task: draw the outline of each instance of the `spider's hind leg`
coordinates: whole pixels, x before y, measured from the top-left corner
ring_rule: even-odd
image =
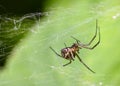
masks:
[[[55,51],[52,47],[49,48],[58,56],[63,57]]]
[[[67,46],[65,42],[64,44],[67,49]]]
[[[70,62],[63,65],[63,66],[67,66],[67,65],[71,64],[72,61],[70,59]]]

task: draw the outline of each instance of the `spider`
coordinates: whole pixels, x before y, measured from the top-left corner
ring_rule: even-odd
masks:
[[[72,63],[70,62],[74,61],[74,58],[77,57],[82,64],[89,70],[94,73],[96,73],[91,69],[89,69],[91,68],[87,66],[82,60],[78,54],[79,54],[79,50],[83,48],[91,50],[95,48],[100,42],[100,27],[98,27],[98,24],[96,19],[96,30],[95,34],[88,44],[84,44],[79,41],[79,40],[72,36],[71,36],[75,41],[76,39],[76,43],[72,43],[74,44],[70,47],[67,47],[65,43],[64,42],[65,48],[61,49],[61,55],[59,54],[50,46],[50,48],[57,56],[62,57],[68,60],[70,61],[62,66],[66,66],[70,64]],[[99,40],[98,41],[94,46],[90,47],[89,47],[96,37],[98,32],[99,30]]]

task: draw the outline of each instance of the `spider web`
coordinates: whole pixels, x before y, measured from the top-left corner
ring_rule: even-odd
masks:
[[[22,40],[22,39],[26,32],[27,33],[29,31],[33,32],[34,34],[37,30],[35,32],[35,29],[30,29],[30,27],[32,27],[35,23],[39,28],[39,24],[38,24],[40,21],[41,17],[49,15],[47,13],[47,12],[42,13],[38,12],[37,13],[33,13],[27,14],[21,17],[15,18],[17,17],[9,17],[1,15],[0,18],[0,64],[1,68],[3,65],[4,67],[8,54],[9,56],[11,51],[17,43],[21,40]],[[28,21],[31,24],[27,24]]]
[[[73,18],[75,17],[73,16],[78,16],[80,15],[77,9],[76,11],[71,8],[65,9],[61,8],[55,9],[57,8],[51,8],[52,11],[41,13],[42,12],[27,14],[25,15],[16,19],[17,18],[12,18],[5,16],[0,15],[0,20],[2,21],[0,24],[0,37],[6,40],[0,40],[0,61],[4,60],[3,56],[4,57],[7,57],[8,55],[13,56],[15,60],[10,61],[8,71],[5,71],[5,74],[1,75],[0,84],[2,86],[16,86],[20,85],[39,86],[48,86],[46,85],[55,86],[81,86],[79,85],[86,86],[111,86],[113,85],[103,83],[106,79],[104,74],[99,73],[95,75],[91,73],[81,65],[77,59],[69,66],[67,67],[62,67],[63,64],[67,62],[63,59],[62,59],[57,56],[51,51],[48,49],[50,45],[51,46],[60,54],[59,50],[64,47],[64,43],[66,43],[68,47],[69,46],[74,42],[76,42],[71,38],[70,37],[71,35],[81,39],[81,41],[88,42],[89,40],[93,35],[95,29],[90,30],[86,29],[78,29],[81,28],[86,28],[85,25],[87,24],[91,26],[94,26],[90,28],[95,28],[94,24],[95,26],[94,20],[99,17],[103,15],[112,11],[116,10],[118,8],[114,8],[106,11],[101,14],[101,13],[95,17],[89,17],[80,21],[81,20],[75,20],[73,25],[72,22],[62,22]],[[86,54],[90,55],[88,54],[90,53],[85,51],[87,50],[82,50],[80,54],[81,58],[87,56]],[[28,32],[31,34],[30,37],[25,37],[29,39],[28,41],[27,41],[21,38]],[[21,43],[13,51],[12,55],[11,55],[11,51],[15,46],[14,42],[18,43],[18,41]],[[84,58],[85,61],[88,60],[88,64],[92,65],[94,69],[94,66],[92,64],[90,59],[88,59]],[[63,13],[60,14],[54,14],[54,10],[57,10]],[[96,77],[100,79],[94,83],[94,77]],[[18,38],[21,40],[19,40],[15,39],[17,35],[23,36]],[[45,20],[41,20],[41,16],[46,16]],[[113,18],[119,17],[116,13],[115,17],[113,15]],[[54,16],[54,15],[58,17],[54,19],[52,16]],[[62,23],[65,23],[64,27],[60,25],[64,24]],[[111,76],[107,76],[107,78],[111,78]],[[90,37],[85,36],[90,34]],[[7,28],[9,25],[10,29]],[[94,12],[92,7],[92,12]],[[66,15],[70,15],[71,16],[66,16]],[[3,33],[7,33],[7,35],[5,34]],[[100,8],[99,5],[98,8]],[[29,22],[30,24],[27,23]]]

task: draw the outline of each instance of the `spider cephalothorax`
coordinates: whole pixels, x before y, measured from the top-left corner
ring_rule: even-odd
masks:
[[[82,60],[79,56],[78,54],[80,49],[84,48],[92,50],[93,49],[100,43],[100,27],[98,27],[97,20],[96,21],[96,30],[95,34],[91,40],[88,44],[84,44],[79,41],[79,40],[72,36],[72,38],[76,40],[76,44],[75,42],[71,47],[67,47],[65,43],[65,48],[61,49],[61,55],[59,54],[51,47],[50,48],[55,54],[59,56],[69,60],[69,63],[68,63],[62,66],[65,66],[71,63],[73,59],[74,62],[75,55],[79,60],[80,62],[92,72],[95,73],[95,72],[88,67]],[[94,46],[90,47],[89,47],[95,38],[96,38],[98,32],[99,30],[99,40],[98,41]]]

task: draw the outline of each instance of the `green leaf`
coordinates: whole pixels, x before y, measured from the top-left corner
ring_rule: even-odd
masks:
[[[120,65],[119,50],[120,50],[119,46],[120,42],[119,37],[120,36],[119,31],[120,33],[119,25],[120,21],[119,20],[120,15],[118,10],[120,10],[119,4],[117,0],[112,1],[112,0],[97,1],[95,2],[91,0],[85,1],[78,1],[80,0],[73,1],[69,1],[67,2],[63,1],[56,2],[48,7],[52,7],[51,8],[48,12],[48,17],[42,19],[39,25],[35,25],[36,26],[32,27],[33,31],[28,33],[26,37],[17,45],[10,56],[9,62],[7,68],[1,73],[0,84],[2,86],[58,86],[119,86],[120,82],[119,75],[120,70],[119,65]],[[64,44],[65,42],[69,48],[72,44],[76,41],[69,36],[73,36],[80,40],[80,41],[84,43],[88,43],[91,39],[93,36],[95,32],[95,20],[98,19],[98,23],[100,27],[101,35],[101,41],[99,45],[93,50],[88,50],[84,49],[80,50],[80,54],[79,55],[85,63],[91,67],[96,73],[94,74],[92,73],[88,70],[79,62],[77,58],[69,65],[65,67],[61,66],[64,64],[68,62],[68,61],[55,55],[55,53],[51,51],[49,47],[52,46],[59,54],[61,49],[65,47]],[[93,45],[95,44],[98,39],[98,38],[94,41]]]

